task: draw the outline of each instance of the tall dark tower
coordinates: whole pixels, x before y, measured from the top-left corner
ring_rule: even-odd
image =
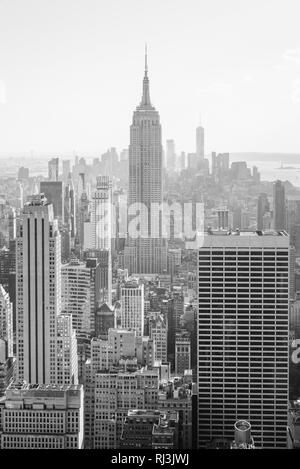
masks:
[[[274,229],[279,231],[286,230],[287,226],[287,213],[286,206],[285,189],[281,181],[277,180],[275,183],[273,188],[274,210]]]
[[[142,99],[140,104],[133,113],[133,119],[130,129],[129,164],[129,208],[136,204],[143,204],[148,215],[143,211],[140,227],[141,236],[133,238],[130,229],[130,221],[137,216],[138,211],[130,218],[129,212],[129,228],[127,245],[125,249],[125,267],[132,273],[149,274],[162,273],[167,268],[166,241],[162,236],[162,214],[158,208],[163,201],[162,167],[163,167],[161,127],[159,114],[150,102],[147,54],[147,49],[145,55],[145,68]]]
[[[270,207],[267,195],[266,193],[261,193],[258,198],[257,209],[257,229],[261,231],[264,229],[264,220],[263,218],[266,213],[270,211]]]

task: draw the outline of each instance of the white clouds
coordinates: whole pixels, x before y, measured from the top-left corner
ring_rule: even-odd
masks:
[[[297,49],[289,49],[285,51],[282,57],[284,58],[282,59],[298,64],[300,64],[300,48],[295,48]]]
[[[5,83],[4,81],[0,79],[0,104],[5,104],[7,100],[6,97],[7,97],[6,92],[6,88]]]

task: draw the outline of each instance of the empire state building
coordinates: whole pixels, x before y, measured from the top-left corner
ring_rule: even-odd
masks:
[[[145,68],[142,99],[140,104],[133,113],[133,119],[130,129],[129,164],[129,213],[129,227],[133,213],[138,205],[142,207],[139,213],[140,219],[140,233],[139,237],[133,237],[129,228],[127,245],[125,249],[125,266],[130,273],[145,274],[154,274],[163,273],[167,267],[167,244],[162,235],[163,231],[163,222],[162,208],[163,196],[162,169],[163,169],[162,158],[161,127],[159,114],[150,101],[148,69],[146,51],[145,58]]]

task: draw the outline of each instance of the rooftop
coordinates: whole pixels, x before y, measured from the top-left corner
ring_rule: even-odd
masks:
[[[8,386],[7,390],[14,391],[67,391],[71,390],[72,391],[76,391],[80,390],[82,386],[80,385],[54,385],[36,384],[32,384],[26,383],[25,381],[23,382],[13,382]]]

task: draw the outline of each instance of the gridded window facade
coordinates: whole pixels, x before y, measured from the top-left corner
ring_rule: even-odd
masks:
[[[209,441],[216,439],[233,441],[234,422],[240,419],[245,419],[251,423],[256,448],[286,447],[287,404],[288,400],[288,307],[289,285],[289,244],[287,236],[278,243],[277,236],[270,236],[268,241],[249,243],[230,235],[231,242],[227,239],[223,247],[219,239],[214,242],[211,238],[199,251],[198,276],[199,309],[198,314],[198,444],[200,448],[206,447]]]

